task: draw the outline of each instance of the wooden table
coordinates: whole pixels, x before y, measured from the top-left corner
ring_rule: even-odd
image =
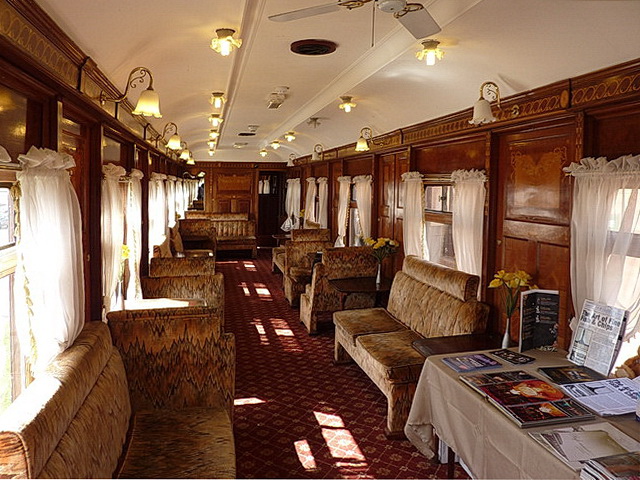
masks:
[[[450,354],[460,352],[466,352],[478,350],[492,349],[497,350],[501,348],[501,343],[502,339],[499,335],[485,334],[469,334],[467,335],[460,335],[441,337],[425,338],[412,342],[412,346],[420,353],[426,357],[433,355],[446,354]]]
[[[273,238],[277,240],[278,247],[279,246],[280,246],[282,241],[285,241],[291,239],[291,234],[273,234],[272,237]]]
[[[474,478],[578,479],[579,475],[528,435],[529,432],[564,426],[572,426],[606,420],[631,437],[640,440],[640,430],[633,414],[611,417],[598,417],[588,422],[578,422],[530,428],[520,428],[482,396],[458,379],[459,374],[442,362],[442,358],[452,354],[434,355],[428,357],[421,373],[405,430],[408,439],[430,459],[436,455],[435,439],[438,437],[457,453],[463,462],[469,467]],[[543,366],[561,366],[571,364],[562,353],[554,352],[545,352],[537,350],[527,350],[526,354],[535,358],[535,362],[517,366],[503,362],[502,370],[524,370],[541,377],[536,368]]]
[[[356,277],[350,278],[333,279],[329,280],[329,284],[341,294],[341,306],[344,311],[346,300],[349,294],[359,293],[372,294],[375,296],[375,306],[383,306],[382,297],[390,291],[391,285],[391,280],[383,278],[380,284],[376,284],[376,277]]]

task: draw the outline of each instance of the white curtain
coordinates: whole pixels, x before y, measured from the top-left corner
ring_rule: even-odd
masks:
[[[287,189],[285,201],[285,209],[287,216],[287,218],[281,227],[282,230],[287,231],[299,228],[300,224],[299,220],[300,204],[300,196],[301,194],[300,179],[298,178],[287,179]]]
[[[110,163],[103,166],[103,172],[101,202],[101,234],[102,270],[103,321],[106,321],[106,313],[116,308],[117,302],[116,292],[120,278],[120,272],[122,261],[122,247],[124,243],[124,234],[125,210],[122,192],[119,181],[127,173],[123,167]]]
[[[149,257],[153,257],[153,245],[159,245],[164,241],[167,231],[167,218],[166,197],[164,181],[166,179],[166,175],[153,172],[151,175],[149,185],[148,218],[149,216]]]
[[[166,179],[166,194],[167,216],[167,225],[170,229],[176,225],[176,183],[177,177],[169,175]]]
[[[342,176],[337,179],[339,185],[338,210],[337,223],[338,221],[338,236],[335,242],[335,247],[344,247],[345,245],[347,231],[348,211],[350,196],[351,176]]]
[[[640,330],[640,259],[632,250],[637,250],[640,231],[640,156],[624,156],[612,161],[602,158],[586,158],[564,169],[575,178],[571,226],[571,286],[575,312],[580,313],[585,298],[628,310],[630,314],[625,336],[627,340]]]
[[[186,210],[184,202],[183,185],[183,180],[179,178],[175,182],[175,207],[176,213],[180,218],[185,219],[185,210]]]
[[[305,208],[304,219],[313,222],[317,222],[316,218],[316,200],[317,192],[316,177],[309,177],[306,179],[307,187],[305,201]]]
[[[140,266],[142,255],[142,192],[141,181],[143,174],[140,170],[132,169],[129,181],[126,212],[127,226],[127,244],[129,248],[128,268],[130,275],[127,291],[127,299],[138,299],[142,298],[142,294],[140,280]]]
[[[27,154],[18,157],[23,169],[17,175],[22,190],[19,203],[20,219],[18,247],[18,266],[16,270],[16,295],[26,297],[16,303],[21,342],[25,351],[32,351],[31,363],[34,375],[46,367],[53,357],[70,346],[79,334],[85,322],[85,305],[82,242],[82,225],[80,207],[67,170],[75,166],[72,156],[50,150],[31,147]]]
[[[363,239],[369,238],[371,235],[371,226],[372,204],[373,200],[372,195],[372,179],[371,175],[361,175],[353,178],[353,182],[355,185],[355,190],[354,194],[357,205],[360,227],[360,234]]]
[[[486,194],[485,183],[487,178],[484,171],[473,170],[455,170],[451,175],[453,186],[452,235],[457,269],[472,274],[480,276],[482,271],[484,209]]]
[[[405,255],[415,255],[421,258],[428,258],[425,242],[424,213],[424,191],[422,181],[422,175],[418,172],[407,172],[402,175],[402,191],[404,195],[403,222],[403,239]]]
[[[317,221],[320,225],[320,228],[324,229],[328,227],[328,181],[327,177],[320,177],[317,179],[318,185],[318,208]]]

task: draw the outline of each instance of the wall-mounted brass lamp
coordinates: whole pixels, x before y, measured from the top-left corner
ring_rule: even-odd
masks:
[[[173,135],[169,139],[166,145],[169,149],[176,151],[181,149],[181,138],[178,133],[178,129],[177,125],[173,122],[168,122],[164,127],[161,135],[155,138],[155,143],[156,149],[160,141],[164,139],[167,134],[171,131],[173,131]]]
[[[136,67],[130,72],[125,90],[122,96],[115,98],[109,98],[103,90],[101,93],[99,99],[102,106],[108,101],[114,102],[117,105],[125,99],[128,93],[130,88],[136,88],[137,84],[142,84],[147,76],[149,77],[149,86],[141,93],[136,105],[135,109],[131,112],[133,115],[150,116],[157,118],[161,118],[159,103],[159,97],[153,88],[153,78],[150,70],[145,67]]]

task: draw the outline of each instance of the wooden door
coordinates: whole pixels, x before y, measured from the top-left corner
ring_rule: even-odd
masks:
[[[570,298],[570,226],[571,182],[562,169],[575,159],[575,128],[572,122],[557,126],[531,130],[526,133],[505,134],[498,139],[498,168],[492,170],[498,174],[498,191],[495,266],[492,273],[502,268],[507,271],[524,270],[530,274],[539,288],[558,290],[560,294],[560,321],[558,337],[560,346],[565,348],[570,340],[569,318],[572,314]],[[500,314],[493,320],[493,329],[503,333],[506,320],[499,292],[489,291],[488,299]],[[518,338],[519,320],[511,324],[511,337],[514,341]]]

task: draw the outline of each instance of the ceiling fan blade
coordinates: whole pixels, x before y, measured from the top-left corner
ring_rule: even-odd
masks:
[[[290,21],[313,16],[329,13],[340,10],[340,3],[334,3],[305,8],[269,16],[268,19],[273,21],[282,22]]]
[[[412,11],[409,11],[404,15],[397,17],[398,21],[417,39],[425,38],[441,31],[441,28],[425,8]]]

